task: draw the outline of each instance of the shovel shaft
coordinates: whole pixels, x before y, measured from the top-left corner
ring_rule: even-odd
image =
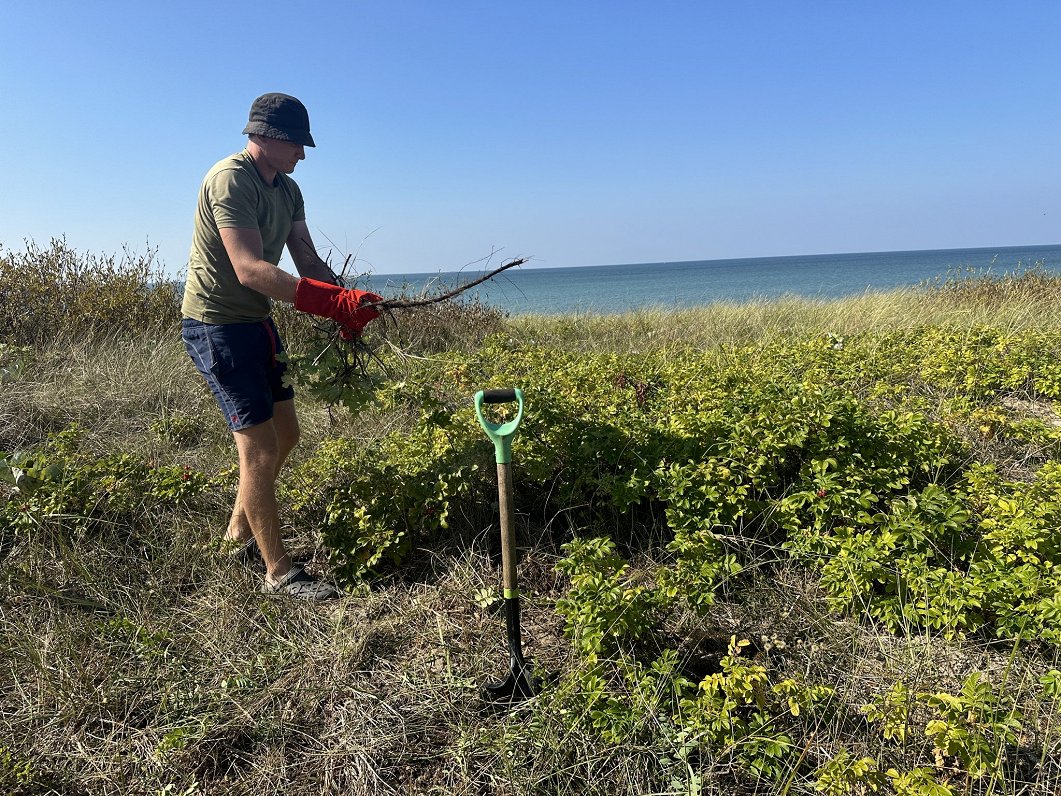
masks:
[[[507,640],[509,651],[510,669],[513,674],[519,674],[526,667],[522,651],[521,624],[521,616],[520,601],[518,597],[504,599],[506,622]]]
[[[514,503],[512,489],[511,463],[497,463],[499,497],[501,541],[504,598],[518,598],[518,588],[516,566],[515,535],[513,519],[514,511]]]

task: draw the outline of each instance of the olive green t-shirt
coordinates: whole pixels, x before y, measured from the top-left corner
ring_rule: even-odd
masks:
[[[216,163],[206,175],[200,189],[182,308],[182,316],[213,324],[261,321],[270,315],[271,303],[267,296],[240,284],[222,241],[219,230],[225,228],[257,229],[261,233],[264,260],[278,265],[294,222],[306,219],[303,198],[295,180],[280,172],[272,185],[265,184],[255,167],[249,153],[245,150]]]

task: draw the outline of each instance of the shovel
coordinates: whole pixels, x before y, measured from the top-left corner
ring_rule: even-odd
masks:
[[[491,702],[503,705],[513,705],[533,696],[535,689],[522,653],[519,592],[517,583],[515,541],[513,523],[513,505],[511,463],[512,439],[522,418],[524,403],[522,390],[510,389],[479,391],[475,396],[476,413],[480,424],[494,445],[498,476],[504,603],[509,654],[509,674],[503,681],[485,685],[485,697]],[[518,402],[518,410],[515,418],[502,424],[495,424],[484,418],[482,411],[483,404],[497,404]]]

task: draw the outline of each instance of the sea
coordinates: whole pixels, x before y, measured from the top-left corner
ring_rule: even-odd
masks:
[[[510,314],[617,314],[642,309],[698,307],[721,303],[743,303],[791,296],[827,300],[980,275],[1016,274],[1034,268],[1061,273],[1061,244],[1050,245],[831,254],[565,267],[538,267],[532,262],[501,273],[465,293]],[[474,281],[503,263],[497,260],[476,271],[369,275],[367,287],[384,295],[437,295]]]

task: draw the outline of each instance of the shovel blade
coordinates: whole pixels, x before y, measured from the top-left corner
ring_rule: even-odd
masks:
[[[502,706],[516,704],[534,696],[537,690],[530,674],[529,660],[523,658],[520,624],[520,601],[517,593],[504,599],[509,657],[509,674],[503,681],[484,685],[485,698],[489,701]]]
[[[483,689],[486,700],[499,706],[509,706],[521,703],[535,695],[536,689],[532,679],[529,675],[527,663],[517,666],[513,666],[505,679],[499,682],[486,684]]]

